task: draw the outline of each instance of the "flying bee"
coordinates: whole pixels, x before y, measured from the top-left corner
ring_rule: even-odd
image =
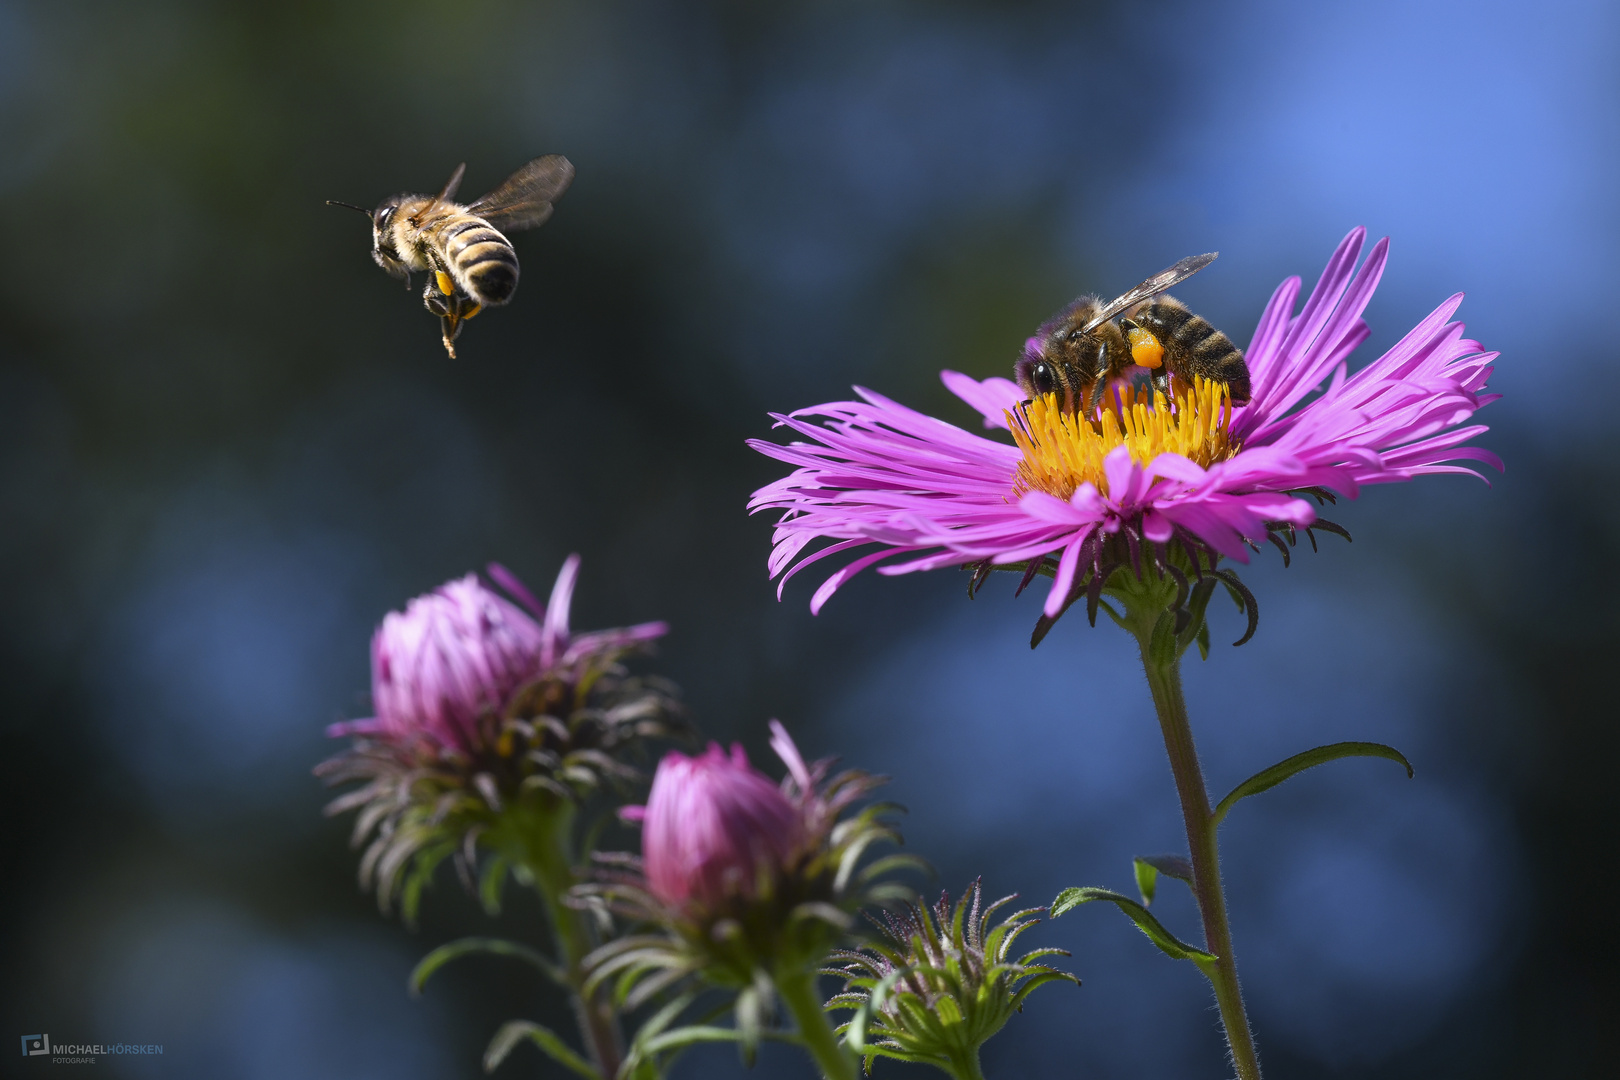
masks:
[[[1225,335],[1164,292],[1215,261],[1217,252],[1186,258],[1104,305],[1096,296],[1081,297],[1040,327],[1015,365],[1015,380],[1030,398],[1056,393],[1064,412],[1094,412],[1107,385],[1133,364],[1152,370],[1153,384],[1168,394],[1171,375],[1189,383],[1195,375],[1227,384],[1234,404],[1248,402],[1251,382],[1242,354]]]
[[[429,273],[423,295],[425,308],[440,319],[443,343],[451,358],[456,356],[453,344],[463,324],[484,309],[509,303],[519,281],[519,265],[513,246],[505,234],[537,227],[550,218],[555,200],[566,190],[575,173],[570,161],[559,155],[547,155],[529,162],[490,193],[465,206],[453,201],[466,167],[460,164],[438,195],[402,194],[385,199],[375,210],[332,200],[328,203],[358,210],[372,218],[374,260],[384,271],[410,285],[413,272]]]

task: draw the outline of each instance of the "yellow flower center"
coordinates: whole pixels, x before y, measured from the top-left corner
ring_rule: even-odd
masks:
[[[1164,453],[1177,453],[1204,467],[1233,456],[1240,447],[1229,435],[1232,407],[1227,385],[1195,375],[1190,386],[1177,379],[1172,382],[1172,402],[1156,389],[1122,387],[1119,405],[1107,401],[1095,419],[1061,411],[1056,394],[1045,395],[1006,413],[1013,436],[1023,455],[1014,480],[1014,494],[1019,497],[1030,491],[1043,491],[1066,501],[1081,484],[1091,482],[1105,495],[1109,489],[1102,461],[1115,448],[1124,445],[1135,461],[1145,464]]]

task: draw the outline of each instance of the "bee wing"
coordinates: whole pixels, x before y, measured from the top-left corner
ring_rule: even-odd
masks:
[[[542,224],[552,213],[552,202],[566,190],[575,174],[572,164],[562,155],[548,155],[533,160],[518,170],[496,189],[468,206],[467,211],[486,220],[498,230],[509,232],[532,228]]]
[[[454,171],[435,199],[424,208],[416,213],[413,218],[419,221],[428,218],[437,210],[440,205],[449,201],[453,198],[463,178],[466,166],[463,161]]]
[[[1089,323],[1079,331],[1085,333],[1116,317],[1133,306],[1163,292],[1188,278],[1214,261],[1219,253],[1212,252],[1183,259],[1165,270],[1149,278],[1101,308]]]

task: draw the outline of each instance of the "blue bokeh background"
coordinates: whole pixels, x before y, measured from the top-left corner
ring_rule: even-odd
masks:
[[[1280,279],[1314,275],[1353,225],[1393,239],[1359,366],[1459,289],[1470,334],[1501,353],[1484,442],[1509,461],[1492,488],[1455,476],[1369,493],[1332,513],[1357,539],[1245,572],[1264,609],[1256,640],[1234,651],[1240,617],[1218,612],[1215,653],[1187,674],[1196,734],[1215,791],[1307,746],[1354,737],[1399,745],[1418,769],[1354,760],[1311,773],[1236,810],[1224,832],[1233,932],[1270,1077],[1602,1076],[1601,1020],[1620,1009],[1613,889],[1612,573],[1620,546],[1614,412],[1620,12],[1605,3],[1098,3],[372,2],[254,8],[173,1],[141,5],[0,3],[0,209],[11,254],[0,349],[0,776],[6,804],[0,1010],[15,1034],[164,1044],[163,1058],[103,1060],[114,1076],[474,1077],[488,1035],[510,1016],[567,1017],[522,971],[470,961],[412,1001],[402,985],[415,956],[470,929],[534,937],[538,913],[519,904],[491,928],[446,873],[414,933],[382,917],[354,885],[345,824],[320,817],[324,724],[365,712],[369,630],[412,595],[497,558],[543,589],[568,551],[586,558],[576,614],[585,627],[667,618],[675,629],[654,666],[683,684],[696,723],[766,760],[764,720],[782,716],[808,750],[893,774],[910,841],[954,892],[973,877],[1041,904],[1067,884],[1130,886],[1130,857],[1179,848],[1174,792],[1129,639],[1071,616],[1033,653],[1026,644],[1039,602],[998,580],[970,604],[960,574],[858,578],[812,619],[807,574],[777,603],[764,575],[769,526],[741,509],[778,466],[743,449],[777,411],[842,397],[855,382],[968,425],[974,416],[937,383],[940,368],[1001,375],[1030,329],[1080,291],[1116,292],[1192,251],[1223,256],[1177,294],[1243,342]],[[989,1076],[1220,1076],[1223,1047],[1205,986],[1110,912],[1085,907],[1031,936],[1070,949],[1084,989],[1045,989],[985,1052]],[[540,152],[566,152],[580,175],[545,231],[519,240],[526,285],[514,305],[471,326],[448,363],[430,321],[370,265],[359,222],[320,204],[432,188],[462,159],[476,189]],[[717,1048],[686,1059],[681,1077],[742,1074],[733,1054]],[[1193,936],[1191,901],[1167,888],[1162,918]],[[793,1056],[767,1052],[754,1075],[809,1075]],[[525,1048],[500,1075],[548,1069]]]

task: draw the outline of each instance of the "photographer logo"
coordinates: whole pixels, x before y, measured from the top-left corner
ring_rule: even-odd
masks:
[[[162,1044],[145,1044],[118,1042],[106,1043],[63,1043],[59,1041],[53,1046],[49,1035],[41,1033],[21,1036],[21,1052],[24,1057],[49,1057],[51,1064],[94,1064],[99,1056],[149,1055],[162,1055],[164,1051]]]

